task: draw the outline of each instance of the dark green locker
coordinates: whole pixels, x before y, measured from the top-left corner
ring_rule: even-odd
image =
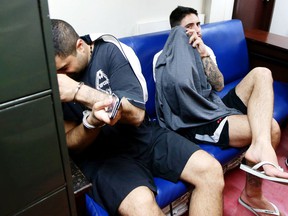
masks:
[[[75,201],[72,186],[72,182],[68,152],[66,146],[62,112],[58,89],[54,62],[54,58],[47,1],[41,0],[0,0],[0,49],[1,53],[0,60],[0,134],[0,215],[11,215],[50,216],[76,215]]]

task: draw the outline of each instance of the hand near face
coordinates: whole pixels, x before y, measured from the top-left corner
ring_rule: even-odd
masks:
[[[205,44],[204,43],[201,37],[201,35],[200,33],[196,34],[198,33],[193,29],[186,29],[186,33],[189,37],[189,42],[192,46],[193,47],[197,49],[201,57],[207,56],[208,54],[206,50]]]

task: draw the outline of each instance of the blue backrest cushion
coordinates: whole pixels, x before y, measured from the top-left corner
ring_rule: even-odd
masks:
[[[236,80],[244,77],[249,71],[249,59],[246,41],[243,29],[242,22],[239,20],[230,20],[228,21],[224,21],[206,24],[202,25],[202,30],[203,40],[205,44],[212,48],[216,56],[217,63],[220,70],[223,74],[225,79],[225,84],[232,82]]]

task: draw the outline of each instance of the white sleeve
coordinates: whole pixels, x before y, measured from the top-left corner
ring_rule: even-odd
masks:
[[[155,71],[156,64],[159,57],[163,50],[160,50],[159,52],[154,55],[153,60],[153,74],[154,82],[156,82],[156,78]]]
[[[205,44],[206,48],[206,49],[208,53],[210,56],[210,57],[215,64],[217,65],[216,57],[212,49],[206,45]]]
[[[133,49],[125,44],[120,42],[120,43],[127,58],[135,74],[139,81],[142,88],[143,92],[144,101],[147,102],[148,98],[148,93],[146,81],[142,73],[141,65],[139,60]]]
[[[127,59],[131,66],[135,74],[141,85],[143,92],[144,101],[147,102],[148,98],[148,93],[146,81],[142,73],[141,65],[139,60],[133,49],[127,45],[121,42],[114,36],[110,34],[102,33],[91,33],[93,34],[89,34],[91,40],[94,41],[100,38],[102,38],[104,41],[113,43],[114,44],[118,47],[126,59]]]

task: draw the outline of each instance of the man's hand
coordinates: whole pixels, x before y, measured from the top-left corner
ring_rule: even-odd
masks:
[[[69,102],[73,100],[75,96],[78,84],[78,82],[72,79],[66,75],[64,74],[57,74],[58,84],[59,86],[60,98],[62,102]]]
[[[196,48],[200,55],[202,59],[203,64],[205,73],[207,77],[208,82],[210,83],[213,89],[217,91],[221,91],[224,87],[224,78],[222,74],[217,66],[209,56],[209,53],[208,53],[205,45],[201,37],[201,33],[199,31],[198,33],[193,29],[186,29],[186,34],[190,37],[189,39],[189,43],[195,48]]]
[[[196,31],[193,29],[188,29],[187,28],[186,33],[190,38],[189,37],[189,42],[193,47],[197,49],[201,57],[204,57],[210,55],[207,52],[205,45],[202,39],[201,40],[201,36],[200,34],[198,35]]]
[[[113,101],[112,97],[109,98],[102,101],[97,102],[93,105],[91,113],[88,117],[87,120],[88,123],[95,126],[95,127],[99,127],[105,124],[113,125],[117,123],[117,122],[121,117],[121,109],[119,109],[115,118],[111,119],[106,111],[106,107],[107,107],[113,103]]]
[[[143,120],[145,115],[145,111],[133,105],[125,98],[121,98],[121,104],[118,110],[118,112],[114,119],[110,119],[108,113],[102,108],[107,106],[112,103],[111,95],[101,92],[86,85],[82,85],[80,89],[76,90],[80,83],[72,79],[68,76],[64,74],[57,74],[60,96],[62,102],[70,102],[74,100],[82,104],[93,111],[100,111],[92,114],[91,117],[96,117],[97,119],[94,119],[94,124],[98,125],[97,121],[98,118],[101,122],[105,122],[106,124],[113,125],[121,119],[121,123],[129,124],[139,126]],[[93,125],[93,120],[88,117],[87,121]]]

